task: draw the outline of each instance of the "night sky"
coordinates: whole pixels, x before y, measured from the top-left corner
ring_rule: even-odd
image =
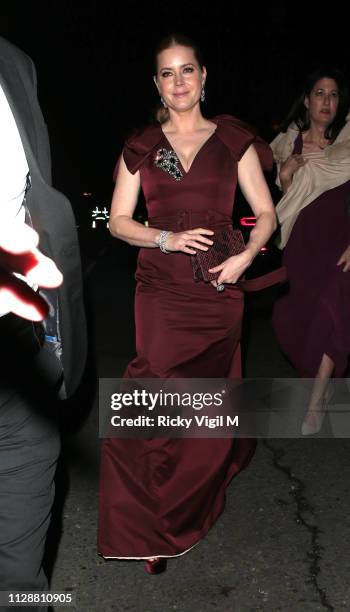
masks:
[[[2,1],[0,8],[0,33],[31,55],[37,67],[40,102],[49,127],[52,147],[55,185],[70,197],[73,204],[81,190],[93,191],[108,199],[113,188],[111,175],[124,138],[135,127],[146,123],[158,98],[152,79],[152,49],[159,38],[172,31],[179,31],[194,37],[203,51],[208,74],[204,112],[208,117],[223,113],[234,114],[254,125],[265,138],[273,136],[272,125],[284,116],[296,95],[305,73],[322,63],[333,64],[344,70],[350,80],[350,46],[346,15],[334,10],[338,3],[309,3],[305,5],[287,2],[264,2],[255,7],[252,2],[224,2],[211,0],[208,8],[204,8],[204,2],[184,3],[172,0],[138,2],[74,1],[13,1],[8,8]]]

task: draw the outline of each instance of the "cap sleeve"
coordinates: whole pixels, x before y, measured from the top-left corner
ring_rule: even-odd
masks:
[[[230,151],[235,160],[239,161],[251,144],[254,144],[256,150],[263,170],[271,170],[273,166],[273,154],[268,144],[256,134],[255,130],[245,123],[235,117],[228,115],[222,115],[212,120],[217,124],[217,134]]]
[[[161,140],[162,134],[161,128],[157,126],[149,126],[141,130],[135,130],[129,138],[125,142],[122,154],[125,163],[129,171],[133,174],[137,172]],[[114,181],[116,179],[120,161],[120,156],[119,158],[113,174]]]

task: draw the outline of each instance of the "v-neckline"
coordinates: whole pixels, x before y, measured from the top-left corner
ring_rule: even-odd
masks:
[[[172,144],[169,140],[162,128],[160,128],[164,138],[167,142],[171,148],[171,149],[175,154],[184,173],[184,175],[188,175],[190,172],[197,158],[201,152],[202,150],[215,134],[218,128],[218,126],[216,123],[216,127],[207,139],[206,139],[198,150],[193,159],[190,166],[187,171],[186,171],[179,155]]]

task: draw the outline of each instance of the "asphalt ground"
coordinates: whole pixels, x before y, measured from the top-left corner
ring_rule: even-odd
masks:
[[[145,573],[142,563],[133,561],[106,561],[97,555],[96,545],[99,457],[98,404],[92,384],[80,404],[66,407],[62,414],[63,449],[57,477],[55,510],[48,545],[47,566],[52,577],[51,590],[73,589],[78,599],[73,609],[82,612],[171,612],[216,611],[223,612],[282,612],[350,611],[350,558],[348,553],[350,530],[350,443],[348,439],[320,438],[259,440],[256,453],[248,468],[232,481],[228,489],[225,511],[207,536],[186,555],[169,561],[167,572],[152,577]],[[135,250],[109,242],[99,252],[99,258],[85,261],[87,297],[93,351],[95,355],[97,374],[101,377],[119,377],[134,354],[133,306]],[[280,352],[270,324],[271,306],[275,297],[274,290],[267,290],[258,296],[249,298],[245,326],[244,357],[245,375],[251,377],[292,377],[296,374]],[[93,358],[87,378],[93,384]]]

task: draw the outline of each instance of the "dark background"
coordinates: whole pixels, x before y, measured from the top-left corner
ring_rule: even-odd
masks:
[[[49,128],[52,147],[55,185],[70,197],[76,213],[86,204],[79,196],[83,190],[92,192],[108,205],[113,187],[111,176],[124,139],[131,129],[146,122],[158,98],[152,79],[152,49],[159,38],[172,31],[179,31],[194,37],[202,49],[208,72],[205,113],[208,117],[223,113],[234,114],[254,125],[267,140],[273,136],[273,129],[286,113],[297,93],[304,76],[310,69],[322,63],[333,64],[343,69],[350,79],[350,48],[346,15],[337,9],[339,3],[314,3],[266,2],[256,5],[245,2],[236,3],[211,0],[206,9],[204,2],[184,3],[171,0],[137,2],[77,1],[57,0],[21,2],[14,0],[10,4],[0,3],[0,33],[31,55],[37,67],[40,100]]]

